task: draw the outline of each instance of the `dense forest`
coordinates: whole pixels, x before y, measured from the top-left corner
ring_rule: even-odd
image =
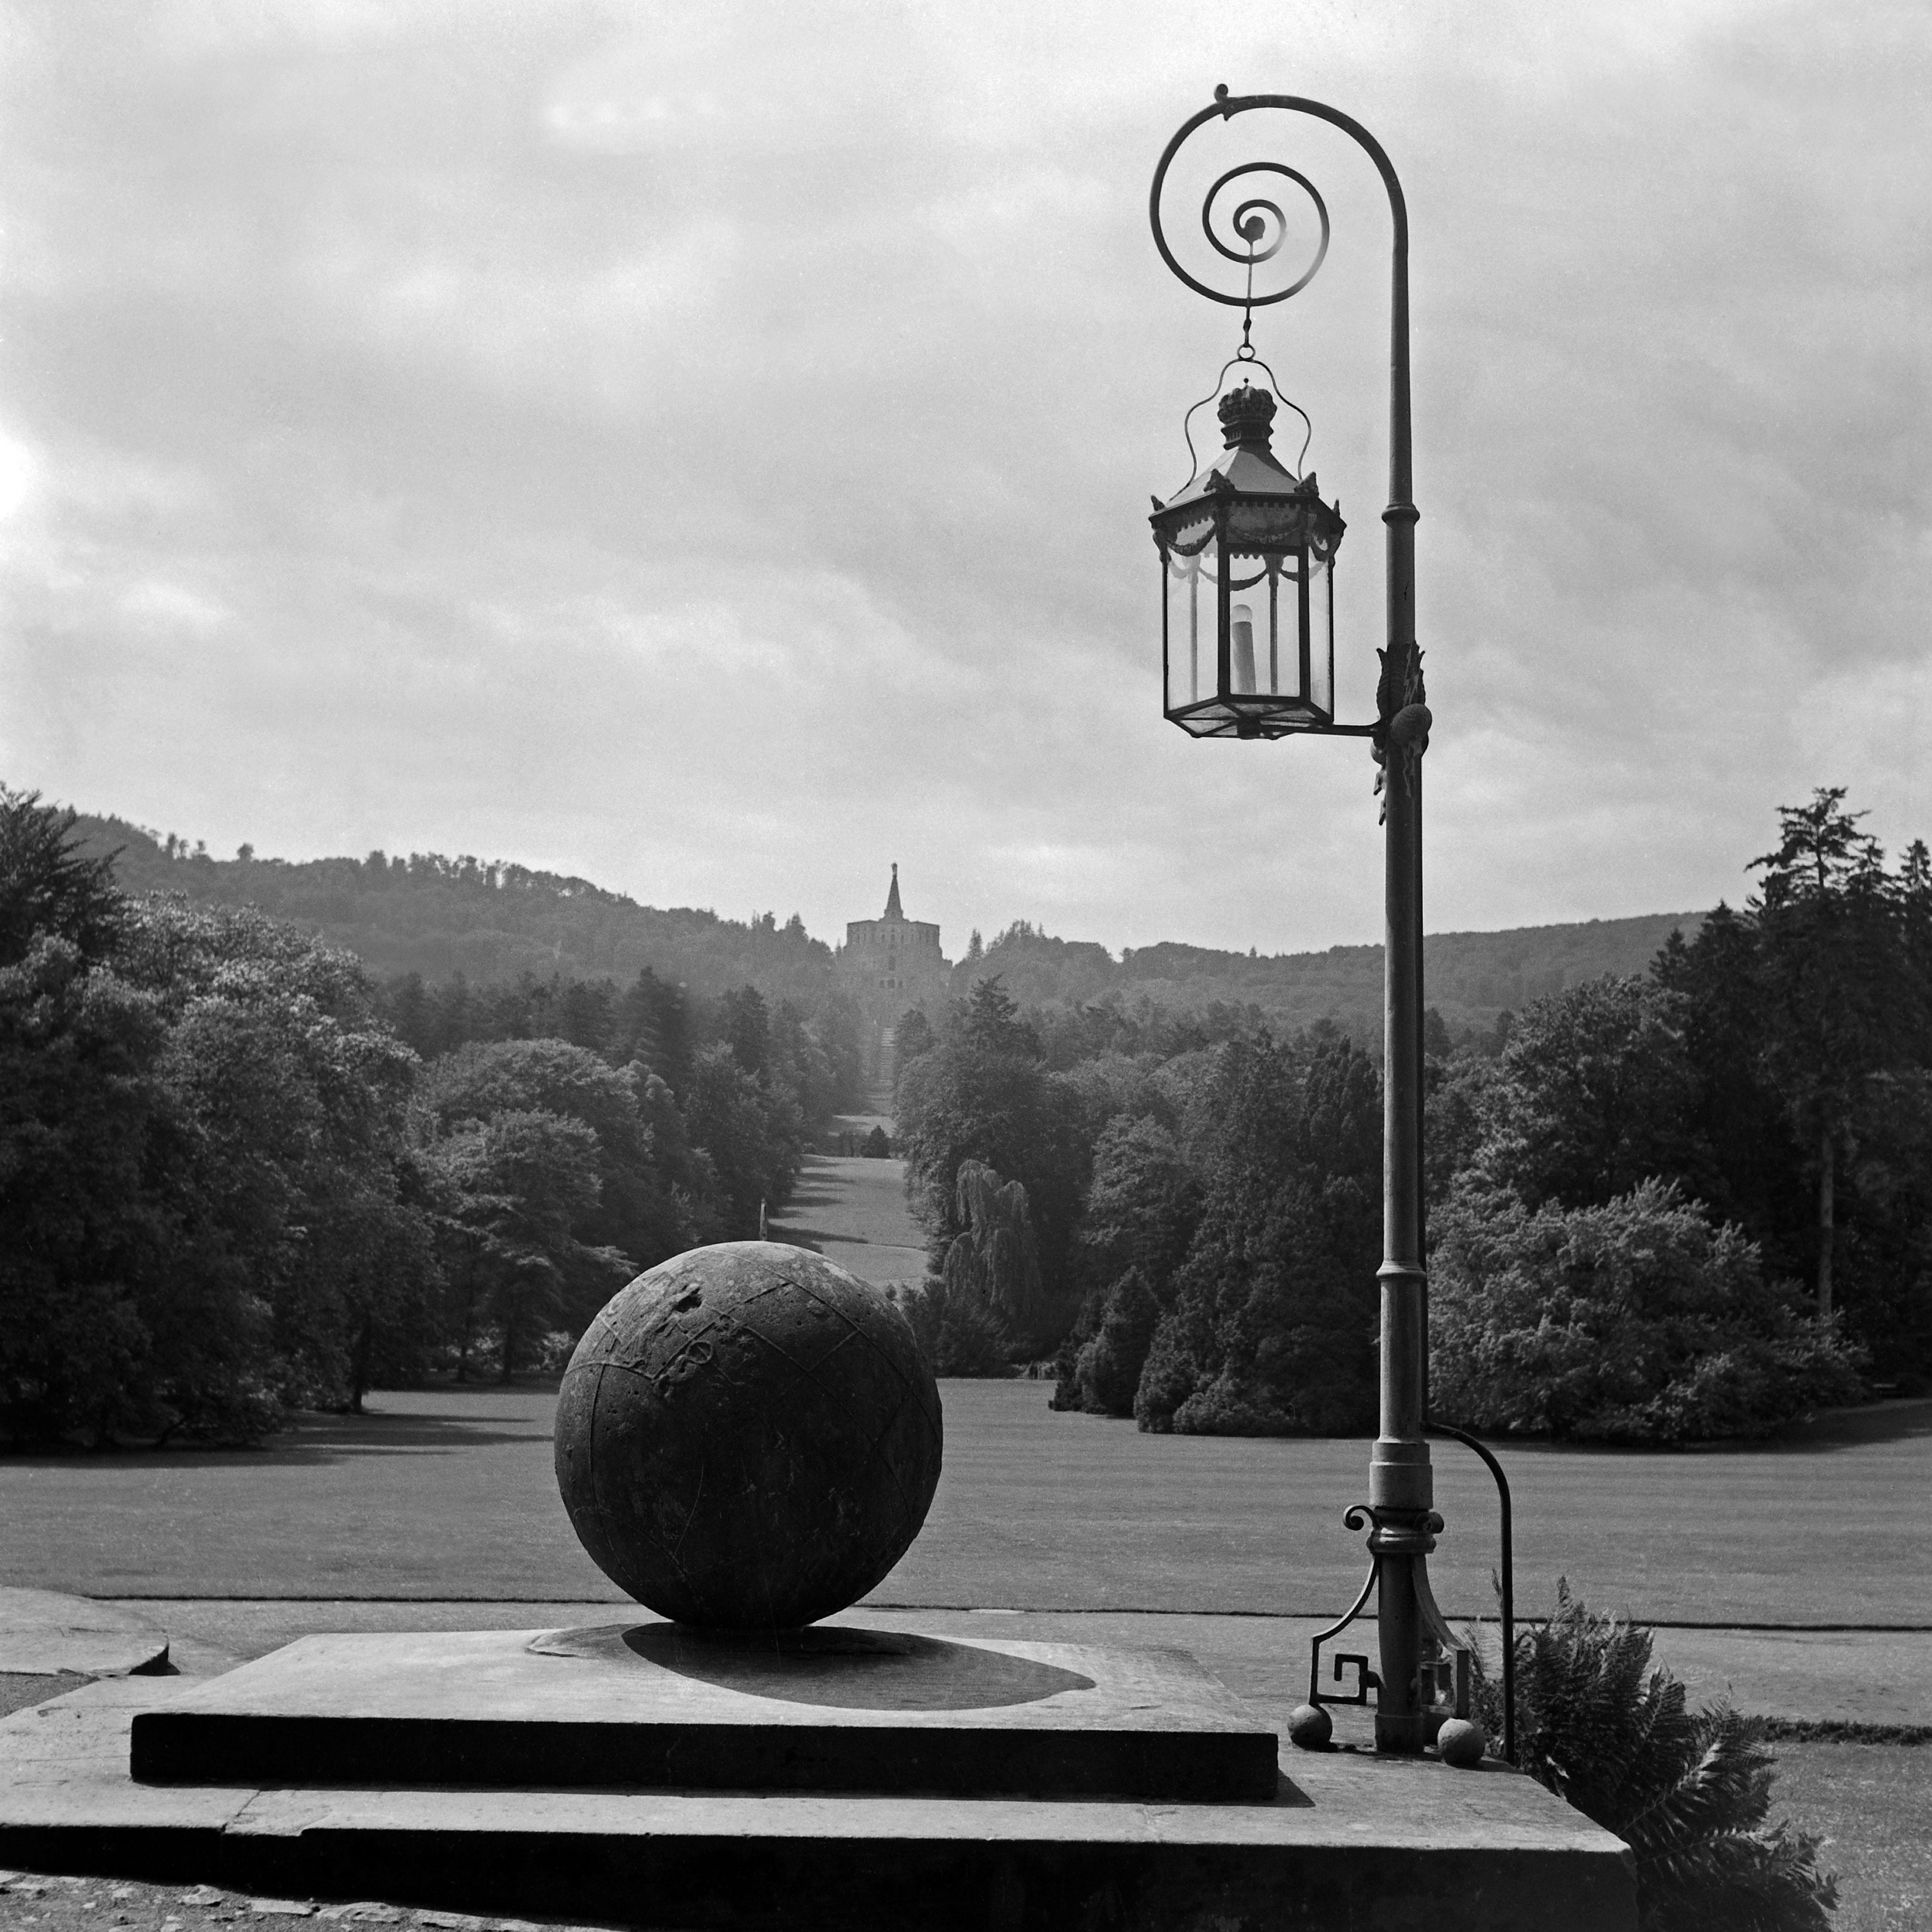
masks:
[[[470,993],[458,981],[433,990],[407,974],[380,986],[355,956],[266,911],[122,890],[110,857],[83,848],[71,816],[0,788],[0,1440],[106,1442],[254,1439],[292,1406],[355,1407],[368,1388],[440,1374],[504,1376],[548,1366],[628,1276],[697,1243],[757,1235],[761,1207],[784,1202],[812,1131],[860,1096],[856,1012],[835,993],[808,1007],[742,985],[708,998],[644,970],[626,982],[530,979]]]
[[[101,825],[0,790],[0,1439],[250,1440],[294,1405],[353,1406],[368,1387],[434,1375],[504,1376],[550,1364],[626,1274],[697,1242],[748,1235],[790,1191],[811,1136],[864,1098],[860,1016],[801,923],[652,912],[578,881],[440,859],[218,862],[170,840],[106,849]],[[1479,1026],[1432,1005],[1426,1028],[1433,1402],[1438,1415],[1490,1430],[1656,1442],[1760,1431],[1816,1405],[1932,1383],[1932,866],[1916,844],[1895,867],[1828,790],[1784,813],[1744,905],[1701,917],[1495,936],[1464,964],[1541,991]],[[1358,1430],[1373,1423],[1381,1070],[1368,1028],[1282,1021],[1283,963],[1161,946],[1112,958],[1018,925],[962,961],[949,991],[898,1030],[896,1126],[931,1269],[894,1291],[942,1373],[1053,1364],[1057,1402],[1184,1433]],[[422,972],[398,934],[434,948],[460,932],[514,940],[489,975]],[[1588,969],[1640,935],[1650,950],[1635,971]],[[360,958],[332,935],[388,933]]]
[[[1893,869],[1834,790],[1785,812],[1748,903],[1670,932],[1644,972],[1582,980],[1460,1039],[1433,1009],[1426,1029],[1432,1400],[1438,1416],[1488,1430],[1646,1442],[1753,1433],[1818,1405],[1932,1385],[1932,876],[1921,844]],[[929,1330],[958,1370],[1053,1348],[1060,1405],[1136,1417],[1144,1429],[1243,1434],[1364,1429],[1372,1426],[1381,1174],[1379,1067],[1331,1024],[1282,1034],[1250,1009],[1183,1012],[1147,1001],[1024,1005],[992,974],[939,1012],[914,1016],[902,1030],[897,1112],[914,1205],[933,1246]]]

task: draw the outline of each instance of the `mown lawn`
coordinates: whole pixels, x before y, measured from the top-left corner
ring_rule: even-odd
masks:
[[[1921,1932],[1932,1922],[1932,1749],[1828,1742],[1779,1744],[1772,1813],[1826,1839],[1820,1862],[1840,1881],[1836,1932]]]
[[[258,1451],[0,1456],[0,1582],[101,1595],[616,1599],[577,1544],[557,1498],[551,1467],[550,1391],[479,1388],[374,1396],[367,1418],[312,1417]],[[1130,1423],[1049,1412],[1045,1383],[948,1382],[945,1474],[925,1534],[871,1600],[883,1604],[1324,1615],[1352,1598],[1364,1559],[1340,1514],[1365,1491],[1366,1444],[1347,1441],[1246,1441],[1142,1436]],[[1932,1540],[1922,1534],[1921,1498],[1932,1485],[1932,1404],[1856,1415],[1776,1444],[1646,1455],[1534,1445],[1504,1452],[1516,1496],[1518,1589],[1526,1609],[1542,1606],[1559,1574],[1591,1603],[1653,1622],[1924,1627],[1932,1598]],[[1438,1502],[1450,1524],[1433,1568],[1439,1598],[1452,1616],[1487,1610],[1496,1545],[1494,1490],[1467,1451],[1440,1446]]]
[[[557,1500],[550,1466],[551,1390],[482,1387],[376,1396],[366,1418],[312,1417],[259,1451],[0,1456],[0,1582],[121,1598],[348,1598],[406,1624],[409,1600],[622,1600],[579,1550]],[[1352,1442],[1243,1442],[1142,1436],[1129,1424],[1049,1412],[1043,1383],[946,1383],[946,1470],[926,1534],[871,1600],[880,1606],[1322,1615],[1352,1597],[1363,1558],[1339,1514],[1363,1492],[1366,1444]],[[1526,1610],[1541,1608],[1558,1573],[1590,1600],[1655,1622],[1924,1627],[1932,1555],[1919,1521],[1932,1464],[1932,1406],[1918,1404],[1838,1418],[1771,1445],[1648,1456],[1531,1446],[1504,1452],[1517,1493],[1519,1588]],[[1843,1932],[1899,1932],[1932,1921],[1932,1749],[1808,1742],[1781,1744],[1775,1811],[1829,1839],[1825,1858],[1844,1880]],[[1451,1615],[1488,1608],[1494,1495],[1463,1450],[1439,1450],[1441,1504],[1451,1525],[1435,1569],[1438,1593]]]

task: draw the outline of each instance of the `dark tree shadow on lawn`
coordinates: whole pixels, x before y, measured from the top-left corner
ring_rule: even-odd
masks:
[[[821,1204],[838,1198],[844,1190],[836,1185],[818,1182],[808,1177],[794,1186],[788,1203],[788,1208],[802,1204]]]
[[[774,1225],[771,1228],[772,1239],[815,1252],[822,1252],[821,1244],[826,1239],[856,1241],[862,1238],[831,1234],[825,1231],[799,1226]]]
[[[1857,1409],[1834,1411],[1814,1418],[1792,1423],[1762,1443],[1742,1446],[1772,1452],[1846,1448],[1868,1444],[1932,1438],[1932,1396],[1886,1402]]]
[[[0,1448],[0,1467],[37,1466],[146,1470],[284,1465],[316,1466],[361,1456],[403,1454],[456,1455],[481,1447],[551,1442],[554,1437],[548,1420],[517,1430],[502,1429],[500,1416],[334,1415],[304,1414],[287,1430],[253,1446],[215,1447],[184,1444],[152,1448],[135,1444],[100,1450],[75,1446],[14,1450]]]
[[[1645,1462],[1682,1455],[1711,1457],[1816,1454],[1880,1444],[1932,1440],[1932,1396],[1888,1401],[1860,1408],[1834,1411],[1786,1424],[1767,1437],[1686,1443],[1669,1448],[1497,1436],[1484,1438],[1504,1456],[1527,1456],[1604,1459]]]

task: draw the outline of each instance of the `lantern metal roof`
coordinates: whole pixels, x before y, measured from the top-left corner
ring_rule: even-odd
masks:
[[[1322,502],[1315,473],[1298,478],[1280,460],[1271,448],[1271,426],[1277,406],[1274,395],[1245,381],[1220,399],[1217,410],[1227,446],[1171,500],[1156,505],[1150,519],[1158,539],[1169,542],[1212,519],[1216,507],[1243,500],[1264,510],[1260,518],[1243,515],[1230,532],[1231,541],[1250,538],[1271,549],[1307,544],[1324,556],[1331,555],[1346,526],[1337,511]]]

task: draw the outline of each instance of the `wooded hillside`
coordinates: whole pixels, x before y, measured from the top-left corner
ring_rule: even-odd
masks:
[[[209,905],[255,904],[356,953],[379,978],[415,971],[434,984],[460,973],[473,982],[506,982],[522,974],[628,981],[644,967],[705,997],[752,983],[769,999],[816,1000],[831,988],[833,953],[794,916],[782,926],[771,914],[741,922],[703,909],[648,908],[583,879],[434,854],[290,861],[248,856],[224,860],[116,818],[82,817],[77,827],[88,850],[119,850],[115,876],[124,891],[178,891]],[[1324,1019],[1372,1049],[1382,1030],[1382,948],[1371,945],[1262,957],[1167,941],[1113,956],[1100,944],[1055,939],[1021,921],[955,970],[955,996],[996,973],[1021,1005],[1145,998],[1176,1010],[1253,1006],[1276,1028],[1291,1031]],[[1429,937],[1426,946],[1427,997],[1453,1031],[1492,1028],[1499,1012],[1604,975],[1643,973],[1674,929],[1694,938],[1704,915],[1692,913]]]
[[[630,981],[643,968],[710,998],[750,982],[770,999],[816,1000],[831,988],[832,950],[808,936],[796,916],[781,927],[772,915],[738,922],[704,909],[648,908],[583,879],[440,854],[333,858],[298,862],[249,856],[224,861],[118,819],[82,815],[76,827],[85,851],[118,850],[114,877],[124,892],[181,892],[199,903],[232,906],[252,904],[356,953],[379,979],[414,972],[433,984],[461,974],[473,982],[512,981],[521,974]]]
[[[1022,922],[1000,936],[981,956],[956,968],[953,992],[962,996],[976,981],[997,974],[1022,1006],[1143,997],[1174,1010],[1256,1006],[1277,1030],[1292,1031],[1325,1019],[1365,1046],[1378,1042],[1382,1022],[1382,949],[1378,946],[1336,946],[1321,952],[1256,956],[1169,942],[1125,951],[1117,962],[1099,945],[1054,940]],[[1703,914],[1658,914],[1624,920],[1429,936],[1425,943],[1426,998],[1454,1033],[1492,1028],[1499,1013],[1605,975],[1643,974],[1674,929],[1694,938]]]

